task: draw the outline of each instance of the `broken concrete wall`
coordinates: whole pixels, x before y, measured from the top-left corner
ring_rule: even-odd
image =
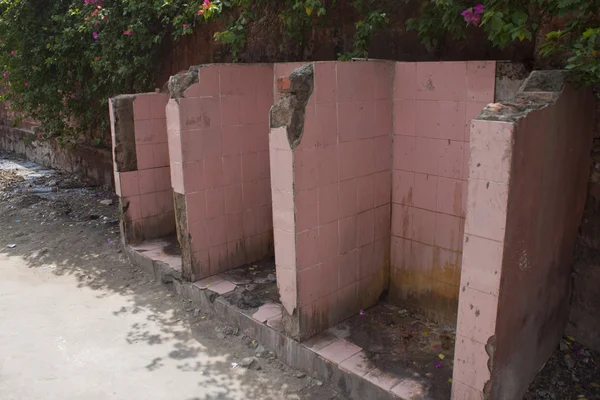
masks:
[[[127,243],[135,243],[150,239],[164,237],[175,233],[175,222],[172,190],[170,176],[165,107],[168,100],[168,95],[157,93],[125,95],[110,98],[110,112],[113,152],[115,183],[116,192],[119,197],[122,214],[121,226],[122,236]]]
[[[474,62],[396,63],[394,90],[394,124],[392,212],[391,275],[390,297],[393,302],[437,321],[455,326],[458,304],[467,183],[467,165],[469,158],[469,124],[487,104],[494,101],[496,62]]]
[[[392,89],[393,63],[367,61],[341,63],[329,62],[310,64],[296,70],[288,77],[278,79],[279,101],[272,109],[270,142],[275,244],[278,285],[285,310],[284,324],[288,334],[298,339],[305,339],[374,304],[388,285],[391,175]]]
[[[594,100],[590,91],[564,86],[562,73],[554,72],[534,72],[523,86],[516,103],[493,104],[473,123],[471,131],[471,152],[465,237],[454,369],[453,399],[484,398],[510,400],[520,398],[559,342],[568,319],[574,244],[585,200],[593,117]]]
[[[272,254],[273,244],[268,142],[269,124],[269,110],[273,102],[273,65],[235,65],[223,64],[195,67],[186,73],[172,77],[169,84],[172,97],[167,107],[169,146],[173,187],[177,201],[177,230],[183,254],[183,272],[187,279],[194,281],[258,260]]]

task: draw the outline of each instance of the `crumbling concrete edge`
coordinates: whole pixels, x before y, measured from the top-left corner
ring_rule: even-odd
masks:
[[[280,93],[280,97],[276,104],[273,105],[270,112],[270,125],[271,129],[282,127],[286,127],[288,139],[291,149],[295,148],[300,144],[304,130],[304,126],[306,107],[314,89],[314,67],[312,63],[303,66],[293,71],[288,78],[279,78],[277,87]]]
[[[138,169],[137,164],[137,156],[135,136],[135,128],[133,104],[137,96],[135,95],[120,95],[110,99],[112,106],[111,114],[113,115],[113,126],[111,127],[113,144],[113,156],[115,172],[123,172],[135,171]]]
[[[208,289],[203,290],[183,279],[182,273],[164,262],[153,260],[123,243],[124,251],[130,261],[141,268],[156,281],[170,288],[183,298],[189,300],[201,309],[212,313],[223,322],[232,325],[248,336],[254,338],[268,349],[276,354],[279,359],[291,367],[322,381],[330,383],[342,394],[352,399],[387,400],[405,400],[367,380],[363,377],[344,370],[337,365],[325,359],[303,344],[286,336],[281,332],[242,313],[234,307],[223,297]]]
[[[188,71],[176,74],[170,77],[167,85],[169,94],[171,99],[177,100],[184,97],[184,92],[191,86],[199,82],[199,71],[204,65],[198,65],[196,66],[191,66]]]

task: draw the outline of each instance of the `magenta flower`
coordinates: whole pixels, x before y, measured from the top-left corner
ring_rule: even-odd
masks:
[[[133,30],[125,30],[124,32],[123,30],[123,35],[129,36],[133,36],[134,33]]]
[[[7,71],[4,71],[3,73],[3,77],[6,78],[8,78],[9,74]]]
[[[93,33],[92,35],[94,40],[97,40],[99,38],[99,34],[97,32],[93,32]]]
[[[479,4],[473,8],[466,9],[461,13],[461,17],[462,15],[464,20],[467,24],[472,24],[477,25],[479,24],[481,20],[481,16],[484,12],[484,6],[481,4]]]
[[[435,365],[436,368],[439,369],[443,367],[444,365],[444,364],[441,360],[439,363],[438,361]]]
[[[203,7],[207,8],[211,6],[210,5],[212,4],[212,2],[208,0],[204,0],[203,5]]]
[[[482,4],[478,4],[473,8],[473,12],[477,15],[483,14],[484,12],[484,6]]]
[[[470,23],[472,19],[473,15],[473,11],[470,7],[469,9],[465,9],[461,14],[463,17],[465,21],[465,22]]]
[[[72,93],[71,96],[72,99],[74,99],[78,96],[74,93]]]
[[[16,50],[12,50],[11,53],[12,56],[16,56],[17,52]]]
[[[188,24],[183,24],[182,26],[184,30],[187,30],[189,28]]]
[[[362,308],[359,312],[360,317],[361,316],[365,316],[366,314],[364,310]]]
[[[29,86],[29,82],[25,81],[27,82],[24,82],[24,86],[27,87]]]
[[[94,61],[96,62],[100,60],[100,58],[98,57],[94,57]]]

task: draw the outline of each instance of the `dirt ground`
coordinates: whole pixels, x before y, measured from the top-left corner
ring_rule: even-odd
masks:
[[[346,399],[324,384],[288,367],[263,348],[260,344],[229,326],[223,324],[185,300],[181,299],[167,287],[156,283],[138,268],[127,261],[120,247],[117,202],[114,193],[97,188],[85,188],[85,181],[74,176],[58,173],[37,173],[31,165],[5,155],[0,154],[0,243],[0,256],[23,258],[28,266],[55,277],[68,276],[76,279],[78,288],[95,290],[99,293],[126,294],[135,298],[135,307],[149,309],[166,331],[173,322],[184,323],[189,327],[189,332],[200,344],[227,360],[214,366],[222,374],[230,374],[232,369],[244,367],[235,364],[248,357],[254,357],[254,361],[242,377],[248,388],[245,398],[266,400],[295,399]],[[55,193],[23,193],[23,189],[41,186],[59,187]],[[148,340],[138,328],[132,327],[129,336],[132,340]],[[196,399],[231,399],[239,397],[207,396],[200,388]],[[14,170],[1,163],[6,160],[26,165],[25,169]],[[274,387],[280,392],[276,395],[265,395],[272,392]],[[197,368],[198,374],[211,373]],[[156,360],[157,367],[162,360]]]

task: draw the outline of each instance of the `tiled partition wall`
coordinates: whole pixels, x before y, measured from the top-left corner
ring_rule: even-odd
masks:
[[[178,235],[183,254],[183,271],[185,276],[193,281],[260,259],[272,253],[272,219],[268,145],[269,125],[269,110],[273,103],[273,65],[224,65],[203,65],[198,71],[198,82],[188,87],[180,98],[172,98],[167,105],[169,146],[173,187],[175,195]]]
[[[145,240],[167,236],[175,233],[175,222],[173,200],[169,168],[169,153],[167,136],[165,108],[169,95],[157,93],[128,95],[118,96],[110,100],[110,111],[116,192],[119,197],[122,214],[121,226],[122,236],[127,243],[136,243]]]
[[[375,303],[387,285],[389,270],[391,175],[392,91],[392,62],[362,62],[346,63],[324,62],[309,65],[278,81],[279,103],[272,109],[270,142],[275,244],[278,283],[282,301],[287,313],[286,329],[289,334],[300,339],[307,338]],[[295,117],[303,119],[303,129],[297,129]],[[305,108],[296,104],[302,102],[302,96],[308,96]]]
[[[458,305],[468,171],[469,149],[469,121],[478,115],[485,106],[494,101],[495,62],[425,62],[421,63],[396,63],[394,83],[394,114],[391,266],[390,299],[399,305],[419,312],[437,321],[455,325]]]

